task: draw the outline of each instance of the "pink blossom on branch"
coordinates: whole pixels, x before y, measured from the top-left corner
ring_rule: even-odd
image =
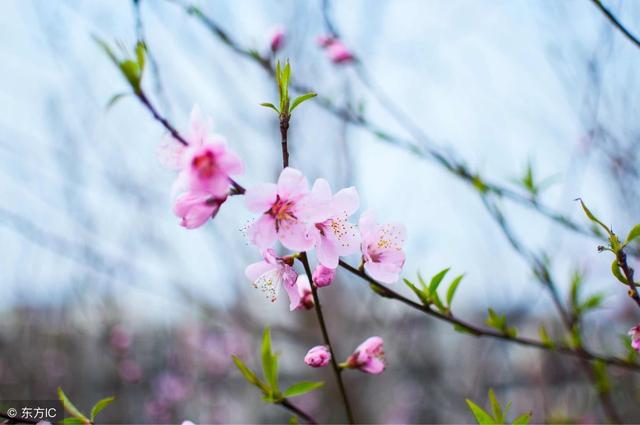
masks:
[[[362,239],[361,247],[365,271],[373,278],[384,283],[393,283],[397,281],[405,260],[405,256],[402,248],[406,235],[406,230],[402,224],[388,224],[380,225],[376,222],[374,214],[369,211],[363,213],[359,221],[359,227]]]
[[[330,60],[336,64],[352,63],[355,59],[355,56],[344,44],[341,40],[331,36],[319,36],[317,40],[320,47],[324,49]]]
[[[285,40],[285,29],[281,26],[276,26],[271,30],[269,38],[270,42],[270,46],[271,52],[275,53],[283,47]]]
[[[298,275],[292,266],[293,264],[293,257],[278,257],[273,249],[267,249],[263,251],[263,261],[251,264],[245,269],[245,276],[253,283],[254,287],[260,289],[272,302],[276,301],[281,286],[284,286],[285,290],[290,298],[291,304],[297,306],[301,298],[298,289],[297,281]]]
[[[339,257],[357,252],[360,241],[360,235],[355,225],[349,222],[349,218],[359,208],[359,197],[356,189],[352,187],[343,189],[332,196],[329,184],[325,179],[317,179],[312,189],[312,194],[316,201],[323,206],[324,217],[311,228],[311,234],[315,241],[318,259],[323,266],[334,269],[338,266]]]
[[[628,333],[631,337],[631,347],[636,351],[640,353],[640,325],[637,325],[632,328],[631,329]]]
[[[307,179],[300,171],[288,166],[282,171],[277,184],[269,183],[260,184],[250,188],[245,192],[246,204],[249,210],[262,214],[248,229],[248,235],[251,242],[261,249],[270,248],[277,239],[287,248],[298,251],[305,251],[313,248],[314,240],[310,234],[312,223],[323,218],[326,214],[326,209],[310,196]]]
[[[306,364],[314,368],[327,366],[331,359],[331,355],[330,351],[327,346],[319,345],[311,348],[305,356],[304,361]]]
[[[225,202],[226,198],[215,198],[205,194],[195,194],[187,192],[178,196],[175,201],[173,212],[181,219],[180,225],[188,229],[196,228],[201,226],[216,215],[221,205]]]
[[[313,271],[312,278],[313,282],[316,287],[322,287],[330,285],[335,277],[336,270],[331,268],[326,267],[319,263]]]
[[[346,367],[351,368],[358,369],[365,373],[374,374],[379,374],[383,372],[386,366],[384,358],[383,341],[380,337],[375,336],[369,338],[359,345],[351,356],[346,360]]]
[[[304,275],[299,275],[296,280],[295,287],[296,291],[292,291],[289,293],[290,301],[290,311],[301,309],[303,308],[308,310],[314,307],[314,300],[311,288],[308,278]]]
[[[186,139],[190,145],[184,146],[169,135],[159,149],[158,155],[160,162],[168,168],[176,170],[179,174],[173,189],[173,193],[190,192],[197,194],[207,194],[217,198],[224,198],[228,193],[230,185],[229,176],[240,174],[244,171],[244,167],[239,157],[227,147],[226,141],[220,136],[211,133],[212,125],[211,119],[203,119],[199,109],[196,105],[192,110],[190,127]]]

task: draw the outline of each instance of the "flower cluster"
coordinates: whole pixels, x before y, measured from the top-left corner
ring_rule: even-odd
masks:
[[[346,64],[354,61],[355,57],[351,51],[345,46],[341,40],[332,36],[319,36],[317,40],[319,46],[324,49],[329,59],[336,64]]]
[[[385,368],[383,345],[383,340],[379,337],[375,336],[369,338],[359,345],[356,349],[340,367],[348,369],[356,369],[369,374],[379,374],[383,372]],[[323,367],[329,364],[331,360],[331,352],[327,346],[322,345],[311,348],[305,356],[304,361],[309,367]]]
[[[631,346],[636,352],[640,353],[640,324],[639,324],[630,329],[631,330],[627,333],[630,335],[631,339]]]
[[[181,143],[172,136],[167,136],[167,140],[161,145],[158,154],[160,162],[165,166],[178,172],[178,176],[173,185],[172,194],[175,198],[173,211],[180,219],[181,226],[191,229],[199,227],[215,215],[228,197],[231,183],[230,176],[240,174],[244,171],[244,167],[239,157],[227,147],[226,141],[220,136],[211,134],[212,123],[210,119],[203,119],[197,105],[191,113],[191,123],[186,139],[188,145]]]

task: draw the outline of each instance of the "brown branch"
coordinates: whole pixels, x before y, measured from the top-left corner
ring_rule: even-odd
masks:
[[[640,48],[640,40],[629,31],[609,10],[602,4],[601,0],[592,0],[593,4],[600,10],[611,23],[615,27],[631,42],[637,47]]]
[[[298,407],[292,404],[288,399],[285,398],[277,403],[281,406],[302,418],[308,423],[314,425],[318,423],[315,419],[305,412]]]
[[[627,255],[624,250],[625,249],[620,249],[616,255],[617,263],[620,268],[623,272],[629,288],[628,293],[629,297],[633,299],[640,308],[640,295],[638,292],[636,285],[634,281],[634,269],[629,266],[627,262]]]
[[[451,314],[444,314],[409,299],[378,282],[362,271],[355,268],[344,261],[340,260],[339,265],[343,268],[366,281],[375,288],[384,297],[394,299],[420,312],[459,327],[471,334],[480,337],[488,337],[502,340],[525,346],[532,347],[564,354],[579,358],[584,358],[594,361],[600,361],[606,364],[638,372],[640,372],[640,365],[615,357],[607,357],[594,354],[584,349],[578,351],[568,346],[562,345],[557,345],[553,347],[540,341],[522,337],[515,337],[490,329],[483,328],[470,323],[456,317]]]

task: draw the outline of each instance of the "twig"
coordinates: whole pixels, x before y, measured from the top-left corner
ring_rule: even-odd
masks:
[[[601,0],[592,0],[593,4],[602,12],[611,23],[615,27],[630,41],[637,47],[640,48],[640,40],[629,31],[609,10],[602,4]]]
[[[325,345],[327,345],[331,354],[331,364],[339,389],[347,415],[348,420],[350,424],[354,424],[355,422],[341,374],[342,371],[338,365],[334,351],[326,327],[319,298],[318,296],[317,289],[313,284],[312,275],[306,253],[302,252],[299,258],[303,265],[306,274],[311,284],[315,307],[314,307],[322,333]]]
[[[318,423],[315,419],[305,412],[298,407],[292,404],[288,399],[285,398],[277,403],[282,406],[288,410],[299,416],[304,419],[308,423],[314,425]]]
[[[341,260],[338,264],[343,268],[366,281],[378,290],[383,297],[394,299],[403,303],[408,306],[425,314],[460,327],[471,334],[480,337],[488,337],[503,340],[522,345],[560,353],[579,358],[585,358],[589,360],[596,360],[611,365],[637,372],[640,372],[640,365],[629,361],[614,357],[606,357],[594,354],[584,349],[580,351],[576,351],[570,347],[562,345],[557,345],[553,347],[540,341],[522,337],[515,337],[490,329],[482,328],[467,322],[452,315],[453,314],[446,315],[409,299],[378,282],[362,271]]]
[[[621,249],[617,252],[616,257],[618,265],[623,272],[626,280],[629,287],[628,293],[629,297],[633,299],[640,308],[640,296],[637,289],[636,285],[634,281],[634,269],[629,266],[627,262],[627,255],[624,250],[625,249]]]

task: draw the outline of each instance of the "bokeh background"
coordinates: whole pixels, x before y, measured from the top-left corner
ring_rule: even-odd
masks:
[[[133,96],[106,107],[111,96],[128,90],[126,82],[91,37],[96,36],[131,47],[141,37],[148,45],[151,62],[144,76],[144,89],[175,126],[185,130],[192,105],[198,103],[245,161],[247,172],[239,179],[244,186],[278,177],[281,165],[278,128],[274,114],[257,104],[276,99],[275,82],[257,63],[231,49],[180,2],[160,0],[32,1],[4,0],[0,20],[0,399],[52,399],[58,385],[83,409],[101,397],[116,395],[118,401],[104,413],[103,421],[117,423],[236,423],[287,422],[288,413],[265,403],[232,366],[230,354],[237,354],[257,369],[260,333],[269,325],[281,357],[282,381],[325,379],[327,388],[295,400],[321,421],[342,422],[344,418],[330,369],[308,369],[301,360],[309,347],[322,342],[312,311],[289,312],[286,297],[271,305],[244,277],[244,266],[260,258],[242,231],[251,218],[239,198],[229,200],[215,219],[197,231],[181,229],[171,211],[170,188],[174,175],[158,164],[155,152],[165,132]],[[242,46],[267,54],[270,28],[281,24],[286,30],[286,45],[277,57],[290,59],[296,81],[314,90],[337,106],[360,113],[376,126],[420,146],[435,146],[479,176],[530,197],[518,181],[531,163],[536,180],[549,182],[536,200],[582,225],[588,225],[574,198],[582,196],[599,216],[622,232],[638,221],[640,187],[638,174],[640,50],[615,30],[590,1],[322,1],[243,0],[193,2]],[[356,185],[363,209],[374,209],[381,221],[403,222],[407,228],[405,277],[430,276],[446,267],[465,276],[454,302],[455,314],[482,325],[488,306],[506,314],[522,334],[535,337],[541,323],[560,339],[563,331],[549,293],[485,207],[478,190],[432,160],[389,142],[310,101],[297,111],[290,131],[291,163],[312,179],[323,176],[336,188]],[[465,397],[484,405],[489,387],[517,413],[532,409],[535,422],[600,422],[605,420],[594,389],[576,360],[455,332],[451,326],[408,310],[403,305],[378,296],[361,282],[341,271],[335,283],[320,292],[338,355],[345,358],[366,336],[379,335],[385,339],[388,368],[382,376],[347,373],[346,381],[359,421],[379,423],[471,423]],[[491,200],[508,220],[510,231],[529,251],[547,259],[563,303],[568,297],[570,277],[575,269],[585,273],[585,293],[605,293],[603,306],[585,318],[585,341],[596,352],[625,355],[621,336],[639,319],[623,288],[610,277],[610,257],[596,252],[597,240],[568,229],[523,203],[492,195]],[[632,373],[610,368],[613,400],[625,421],[640,422],[638,382]],[[315,37],[336,30],[361,61],[355,65],[335,66],[319,50]],[[609,0],[605,4],[632,28],[640,22],[640,2]],[[399,281],[393,288],[411,296]]]

